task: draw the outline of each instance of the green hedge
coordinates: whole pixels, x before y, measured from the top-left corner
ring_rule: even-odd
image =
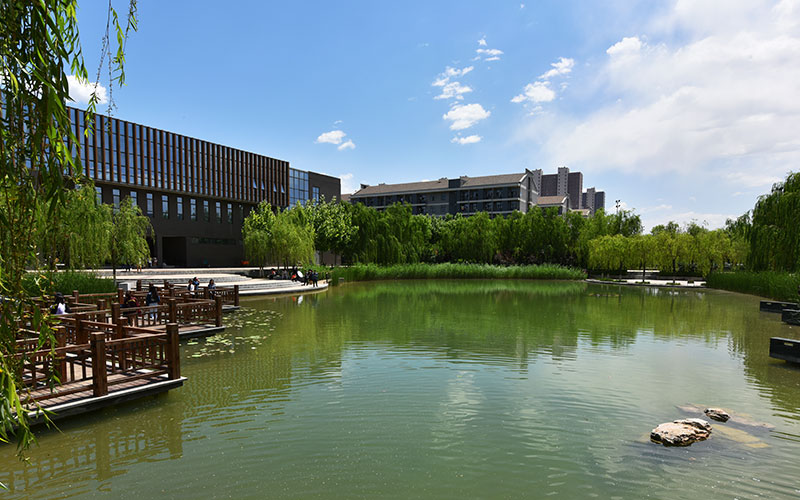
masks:
[[[77,290],[81,293],[85,294],[92,293],[102,293],[115,292],[116,290],[113,280],[108,278],[100,278],[92,273],[72,271],[52,272],[32,272],[27,274],[24,279],[24,286],[27,292],[32,296],[39,296],[42,291],[62,292],[66,295],[71,294],[73,290]]]
[[[738,272],[716,272],[709,275],[706,282],[708,287],[756,295],[776,300],[798,302],[798,286],[800,286],[800,274],[783,272],[768,272],[736,271]]]
[[[552,264],[503,267],[484,264],[428,264],[421,263],[417,264],[409,264],[382,266],[371,264],[358,265],[336,268],[332,274],[332,281],[335,285],[341,277],[347,281],[359,281],[405,279],[549,279],[582,280],[586,278],[585,272],[581,270]]]

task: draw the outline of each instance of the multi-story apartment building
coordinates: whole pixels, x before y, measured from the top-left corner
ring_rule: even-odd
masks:
[[[569,209],[574,210],[588,209],[592,215],[598,209],[605,208],[605,193],[597,190],[593,187],[583,191],[583,174],[579,172],[570,172],[569,167],[558,167],[556,174],[544,174],[541,169],[532,170],[532,173],[540,189],[540,196],[550,197],[555,196],[569,196]]]
[[[464,176],[453,179],[442,178],[438,180],[399,184],[381,184],[373,186],[364,185],[349,198],[351,203],[362,203],[367,206],[381,210],[397,202],[410,204],[414,214],[428,214],[441,216],[458,213],[469,215],[482,211],[495,215],[506,215],[516,210],[524,212],[537,203],[538,191],[531,172],[527,170],[523,173],[475,177]]]
[[[160,263],[178,266],[239,266],[244,259],[241,231],[244,218],[260,201],[267,201],[278,208],[324,196],[328,200],[340,198],[340,179],[324,175],[292,169],[289,162],[102,115],[95,115],[94,133],[85,135],[85,114],[81,109],[68,108],[76,136],[81,143],[72,147],[80,159],[86,175],[94,181],[99,200],[117,206],[126,197],[130,197],[151,220],[154,232],[149,239],[152,254]]]
[[[362,203],[367,206],[382,209],[398,202],[411,204],[414,214],[428,214],[441,216],[459,213],[469,215],[481,211],[494,215],[506,215],[516,210],[525,213],[531,206],[556,207],[561,214],[571,210],[580,210],[591,214],[598,208],[604,208],[605,192],[596,192],[595,188],[590,188],[585,194],[582,190],[583,174],[579,172],[569,172],[568,167],[559,167],[557,174],[543,175],[542,170],[526,170],[522,173],[475,177],[462,176],[456,179],[443,178],[436,181],[425,181],[417,183],[364,185],[349,197],[350,203]]]

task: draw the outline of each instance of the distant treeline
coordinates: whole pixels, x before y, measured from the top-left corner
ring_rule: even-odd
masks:
[[[800,178],[792,173],[786,182],[776,185],[770,194],[760,198],[754,210],[735,220],[729,220],[724,228],[712,230],[694,222],[682,227],[674,222],[654,227],[650,234],[643,234],[640,216],[628,209],[606,214],[602,209],[587,219],[574,212],[560,216],[555,209],[532,209],[525,213],[515,212],[505,217],[493,217],[483,211],[469,217],[447,215],[443,218],[426,215],[413,215],[410,205],[396,204],[380,211],[365,206],[322,201],[278,211],[264,203],[249,215],[244,228],[245,248],[251,261],[258,265],[296,260],[308,262],[314,250],[335,252],[347,263],[388,265],[424,263],[462,263],[508,265],[552,264],[588,269],[597,274],[617,273],[629,269],[657,268],[664,274],[707,275],[714,270],[745,269],[795,272],[800,266]],[[291,246],[302,247],[303,252],[292,252]]]

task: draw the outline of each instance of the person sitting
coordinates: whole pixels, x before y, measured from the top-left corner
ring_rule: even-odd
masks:
[[[139,305],[135,297],[130,290],[125,293],[123,304],[121,306],[122,310],[123,309],[127,311],[123,311],[123,315],[131,320],[131,324],[135,324],[138,313],[135,309],[139,307]]]
[[[209,298],[214,298],[216,293],[216,285],[213,279],[210,279],[208,284],[207,287],[209,294]]]
[[[195,292],[196,288],[195,284],[193,279],[190,279],[188,282],[187,290],[193,294]]]
[[[54,299],[54,304],[51,309],[51,313],[57,315],[61,315],[66,314],[71,312],[69,307],[66,303],[64,296],[61,292],[56,292]]]

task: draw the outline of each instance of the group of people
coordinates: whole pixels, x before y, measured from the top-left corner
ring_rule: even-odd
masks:
[[[188,283],[187,290],[195,294],[199,291],[200,283],[197,277],[193,277],[195,278],[190,279]],[[216,293],[216,285],[213,277],[209,282],[206,288],[207,288],[209,292],[209,296],[213,298]]]
[[[304,274],[298,272],[298,277],[301,282],[305,285],[311,285],[314,287],[318,287],[319,273],[315,270],[309,270]]]

